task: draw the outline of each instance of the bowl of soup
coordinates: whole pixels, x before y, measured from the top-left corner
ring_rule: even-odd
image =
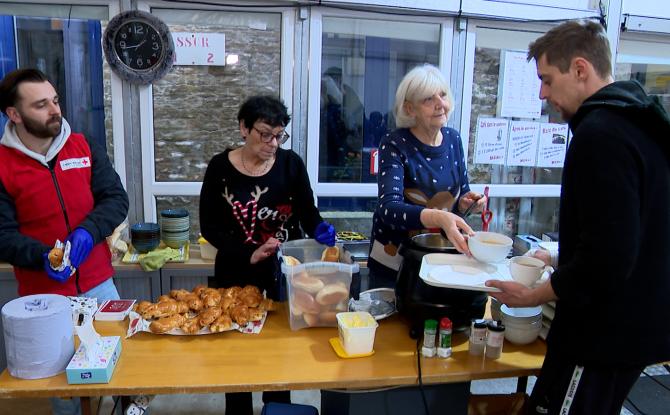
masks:
[[[481,262],[490,263],[500,262],[504,260],[510,252],[513,244],[513,240],[507,236],[499,233],[489,232],[476,232],[474,236],[468,238],[468,246],[474,258]]]

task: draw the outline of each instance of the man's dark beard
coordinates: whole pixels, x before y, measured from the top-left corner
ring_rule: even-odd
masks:
[[[61,129],[62,121],[62,117],[60,116],[53,117],[48,120],[46,124],[42,124],[28,117],[22,116],[23,124],[27,132],[38,138],[50,139],[56,137],[60,133]]]

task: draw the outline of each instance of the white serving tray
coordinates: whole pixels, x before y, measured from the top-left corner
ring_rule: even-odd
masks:
[[[438,287],[490,292],[501,292],[498,288],[484,286],[487,280],[512,280],[509,268],[509,261],[505,260],[499,263],[484,263],[460,254],[449,254],[436,253],[425,255],[422,260],[419,276],[426,284]]]

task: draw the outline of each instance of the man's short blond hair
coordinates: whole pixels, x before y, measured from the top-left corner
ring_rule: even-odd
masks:
[[[394,109],[394,113],[396,120],[396,126],[399,128],[410,128],[415,126],[416,122],[415,118],[408,114],[405,107],[406,102],[413,103],[417,103],[436,94],[442,93],[446,94],[446,99],[449,105],[449,111],[447,118],[453,109],[454,105],[453,97],[448,82],[438,68],[429,64],[425,64],[416,67],[409,71],[402,80],[397,88]]]
[[[589,61],[602,79],[608,79],[612,73],[610,46],[604,28],[598,23],[591,21],[568,21],[553,28],[530,44],[527,56],[528,60],[534,59],[538,61],[544,55],[548,64],[557,67],[562,74],[568,72],[572,60],[576,57],[582,57]]]

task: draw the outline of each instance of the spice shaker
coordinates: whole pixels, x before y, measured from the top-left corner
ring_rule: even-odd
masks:
[[[436,349],[435,342],[437,330],[437,321],[430,319],[425,321],[424,325],[424,329],[423,346],[421,352],[424,357],[434,357],[436,353]]]
[[[448,317],[443,317],[440,321],[438,340],[437,355],[442,358],[446,358],[452,355],[452,351],[451,343],[452,331],[452,323]]]
[[[486,346],[486,350],[485,354],[487,358],[497,359],[501,356],[503,344],[505,328],[501,321],[492,321],[487,325]]]
[[[484,352],[486,344],[486,335],[487,325],[485,320],[481,319],[477,319],[472,321],[469,340],[469,353],[472,355],[482,355]]]

